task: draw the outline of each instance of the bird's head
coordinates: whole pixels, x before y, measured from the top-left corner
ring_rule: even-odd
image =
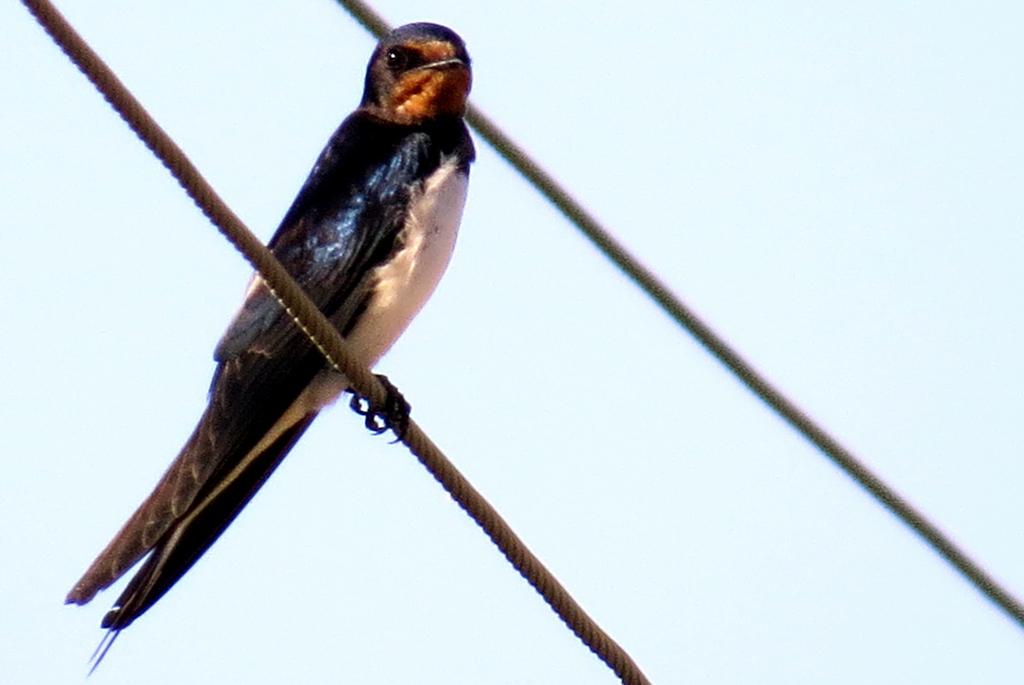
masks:
[[[453,31],[443,26],[429,23],[414,23],[397,28],[379,43],[369,62],[361,107],[384,119],[401,124],[419,124],[433,119],[445,117],[461,117],[464,113],[472,79],[469,57],[462,39]]]

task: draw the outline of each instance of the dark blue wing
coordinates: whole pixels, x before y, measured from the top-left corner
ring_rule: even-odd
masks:
[[[344,122],[325,149],[268,247],[322,310],[331,317],[341,310],[351,315],[354,306],[345,307],[346,300],[360,297],[359,287],[370,270],[388,257],[402,228],[408,203],[417,183],[440,164],[440,155],[427,134],[394,127],[395,141],[381,140],[389,129],[357,113]],[[257,283],[215,350],[215,360],[225,362],[254,347],[265,353],[279,347],[292,324],[285,325],[282,308],[264,285]],[[344,330],[351,325],[345,320],[335,322]]]

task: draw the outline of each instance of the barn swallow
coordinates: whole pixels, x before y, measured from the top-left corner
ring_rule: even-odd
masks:
[[[397,28],[380,42],[369,60],[361,105],[335,130],[268,247],[345,338],[357,358],[371,367],[386,353],[432,293],[450,261],[466,197],[469,167],[476,154],[463,118],[471,82],[470,60],[462,39],[449,28],[421,22]],[[258,276],[254,277],[241,308],[213,352],[216,365],[205,410],[182,450],[151,493],[68,593],[66,603],[85,604],[145,557],[145,561],[101,622],[111,640],[159,600],[216,540],[269,477],[319,413],[349,387],[345,378],[331,369]]]

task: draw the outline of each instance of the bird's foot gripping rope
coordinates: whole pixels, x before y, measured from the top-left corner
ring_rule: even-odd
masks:
[[[391,429],[396,437],[395,443],[403,440],[409,425],[411,407],[397,387],[383,374],[374,374],[386,390],[386,398],[382,406],[375,406],[370,399],[357,393],[353,389],[349,389],[353,394],[350,403],[350,408],[356,413],[364,417],[364,426],[377,436]]]

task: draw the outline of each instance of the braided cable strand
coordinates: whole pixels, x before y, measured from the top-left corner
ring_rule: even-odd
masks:
[[[480,110],[473,108],[467,115],[467,120],[509,163],[532,183],[606,257],[661,307],[663,311],[692,336],[720,363],[736,376],[747,388],[900,521],[919,535],[925,542],[973,585],[976,590],[1002,610],[1024,629],[1024,605],[923,513],[874,472],[836,438],[812,419],[706,323],[659,279],[614,238],[608,230]]]
[[[569,629],[602,661],[617,675],[621,682],[633,685],[644,685],[650,682],[625,650],[606,633],[583,609],[553,575],[526,546],[499,514],[475,489],[469,482],[443,455],[422,431],[409,431],[408,444],[421,463],[470,517],[477,523],[515,569],[535,589]]]
[[[80,69],[149,149],[156,155],[207,217],[248,260],[294,320],[323,354],[331,366],[345,375],[353,388],[379,407],[385,400],[385,390],[373,374],[351,357],[341,336],[272,255],[225,204],[178,147],[148,114],[110,70],[47,0],[22,0],[24,4],[75,65]],[[410,421],[403,440],[423,465],[452,497],[477,523],[516,569],[542,596],[563,621],[624,683],[642,685],[650,683],[627,653],[594,622],[546,568],[529,550],[507,524],[414,422]]]
[[[470,105],[465,119],[502,157],[540,192],[607,258],[649,296],[682,328],[688,332],[760,399],[896,517],[925,540],[928,545],[960,573],[984,596],[1024,628],[1024,605],[912,504],[874,473],[850,451],[773,385],[649,270],[644,266],[592,215],[549,174],[479,109]],[[389,30],[386,22],[361,0],[336,0],[371,32],[380,37]]]

